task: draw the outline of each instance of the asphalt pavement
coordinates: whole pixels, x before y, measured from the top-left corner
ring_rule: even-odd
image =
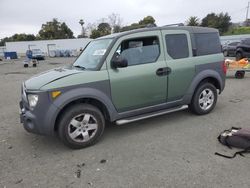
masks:
[[[56,138],[36,135],[26,132],[19,121],[19,112],[20,86],[22,82],[33,75],[52,68],[68,64],[75,59],[69,58],[55,58],[40,62],[37,68],[23,68],[22,60],[6,62],[0,62],[0,84],[1,88],[0,95],[0,187],[6,188],[33,187],[103,187],[107,188],[130,187],[176,187],[180,188],[185,187],[238,188],[250,188],[250,154],[245,157],[237,157],[231,160],[214,155],[215,151],[231,155],[237,150],[230,150],[218,143],[217,137],[220,132],[233,126],[244,127],[250,127],[250,73],[247,73],[245,78],[240,80],[234,78],[233,74],[229,74],[224,92],[219,96],[217,105],[213,112],[204,116],[196,116],[186,110],[125,125],[119,126],[112,124],[107,125],[102,139],[95,146],[79,150],[73,150],[66,147]]]

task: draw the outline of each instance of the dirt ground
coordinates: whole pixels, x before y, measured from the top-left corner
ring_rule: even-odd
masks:
[[[0,62],[0,84],[1,88],[0,95],[0,188],[31,187],[115,187],[198,187],[224,188],[233,187],[246,188],[250,186],[250,154],[246,157],[237,157],[231,160],[216,156],[213,152],[219,152],[231,155],[235,150],[230,150],[220,145],[216,138],[220,132],[233,126],[250,127],[250,72],[243,80],[235,79],[232,74],[228,76],[225,91],[219,96],[217,106],[213,112],[205,116],[197,116],[192,114],[187,110],[145,120],[130,124],[120,126],[108,125],[101,140],[94,146],[80,150],[72,150],[64,146],[57,138],[34,135],[25,131],[19,121],[19,112],[20,86],[22,82],[33,75],[49,69],[71,63],[75,59],[69,58],[55,58],[40,62],[37,68],[23,68],[22,60],[11,62]]]

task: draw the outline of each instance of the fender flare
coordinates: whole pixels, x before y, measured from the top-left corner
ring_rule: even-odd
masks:
[[[102,92],[99,90],[91,88],[77,88],[68,91],[64,93],[53,102],[53,106],[57,107],[55,112],[49,114],[50,117],[47,118],[47,123],[51,125],[50,127],[54,130],[56,120],[59,114],[64,107],[70,103],[76,100],[87,98],[94,99],[99,101],[105,105],[105,106],[108,111],[110,118],[111,122],[117,115],[117,111],[113,104],[111,100],[111,96],[109,96],[103,92]]]
[[[217,80],[219,84],[219,88],[220,92],[223,90],[225,85],[222,83],[224,83],[222,78],[218,72],[214,70],[208,69],[210,70],[205,70],[200,72],[194,77],[190,86],[189,86],[187,94],[185,96],[184,101],[189,101],[190,104],[190,102],[196,89],[201,82],[203,80],[207,78],[212,78]]]

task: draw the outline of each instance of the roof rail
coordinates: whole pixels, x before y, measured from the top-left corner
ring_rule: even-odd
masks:
[[[162,27],[166,27],[177,26],[184,26],[184,24],[182,23],[178,23],[174,24],[165,25]]]

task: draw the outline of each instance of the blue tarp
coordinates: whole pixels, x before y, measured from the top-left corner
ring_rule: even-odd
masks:
[[[17,59],[17,53],[15,52],[4,52],[4,55],[5,59]]]

